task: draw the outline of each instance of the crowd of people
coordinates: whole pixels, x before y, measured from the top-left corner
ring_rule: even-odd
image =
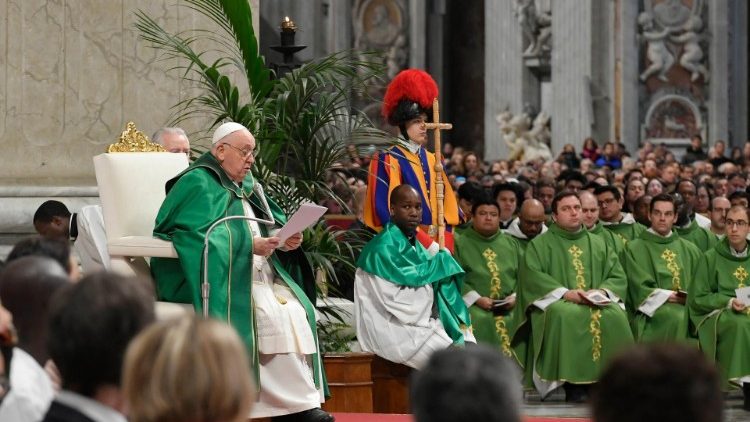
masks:
[[[569,402],[592,401],[595,420],[660,420],[687,410],[697,420],[719,420],[721,413],[721,389],[741,388],[750,411],[750,361],[742,358],[750,346],[750,309],[746,300],[750,275],[748,189],[750,145],[726,158],[724,142],[718,141],[704,154],[702,139],[696,135],[680,160],[663,145],[644,144],[634,157],[620,144],[586,140],[580,155],[568,144],[555,161],[484,161],[477,154],[445,145],[445,198],[436,189],[435,155],[426,150],[429,110],[438,88],[427,73],[411,70],[389,84],[382,114],[400,133],[396,144],[365,158],[354,153],[331,176],[331,188],[345,202],[327,201],[332,215],[354,210],[356,225],[376,233],[359,255],[352,292],[357,336],[362,348],[393,362],[417,369],[412,385],[413,413],[420,422],[458,419],[519,420],[520,388],[536,389],[543,398],[562,387]],[[0,376],[0,420],[37,421],[118,421],[155,422],[179,420],[239,421],[257,417],[299,421],[328,422],[335,419],[320,407],[329,393],[317,336],[314,293],[304,289],[314,278],[301,254],[302,232],[280,239],[279,230],[288,220],[278,205],[259,188],[250,172],[257,152],[256,139],[246,127],[232,122],[221,124],[213,134],[211,148],[166,185],[166,197],[157,215],[153,235],[173,244],[178,257],[150,259],[153,282],[106,273],[107,258],[96,235],[103,231],[100,209],[71,213],[63,204],[48,200],[36,213],[33,224],[41,236],[24,239],[13,248],[0,275]],[[155,322],[154,299],[188,304],[218,321],[186,317]],[[211,226],[219,227],[208,243],[210,284],[203,278],[201,250]],[[71,253],[71,241],[81,259],[83,280]],[[182,140],[173,152],[185,153]]]
[[[568,144],[556,160],[483,162],[476,154],[445,146],[445,199],[440,204],[435,187],[441,177],[433,169],[437,157],[426,149],[431,104],[421,94],[436,89],[429,75],[410,70],[396,76],[387,89],[382,114],[400,133],[397,143],[373,156],[370,162],[362,215],[362,223],[377,233],[361,254],[354,283],[355,316],[359,343],[364,349],[392,361],[422,370],[435,350],[476,342],[487,344],[515,361],[523,371],[523,386],[537,390],[543,399],[562,387],[569,402],[585,402],[608,363],[634,343],[684,342],[702,350],[718,367],[724,389],[740,388],[745,396],[745,409],[750,410],[750,362],[742,358],[750,345],[750,323],[746,283],[750,275],[747,163],[744,152],[750,156],[750,143],[732,158],[726,157],[724,143],[717,140],[706,154],[701,137],[695,135],[681,160],[665,146],[646,142],[634,157],[620,143],[607,142],[600,149],[595,140],[586,138],[581,156]]]

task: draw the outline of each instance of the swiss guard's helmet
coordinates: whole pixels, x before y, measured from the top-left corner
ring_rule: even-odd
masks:
[[[415,69],[406,69],[397,74],[387,87],[381,112],[383,117],[392,125],[402,127],[407,121],[416,118],[423,112],[430,118],[434,99],[438,97],[438,87],[433,78],[423,70]]]

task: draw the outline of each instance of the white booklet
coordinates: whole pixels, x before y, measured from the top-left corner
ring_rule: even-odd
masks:
[[[297,233],[300,232],[316,223],[326,212],[328,208],[311,203],[303,203],[300,207],[280,230],[276,235],[280,240],[280,245],[284,244],[288,238]]]
[[[514,294],[509,295],[502,299],[494,300],[493,299],[493,303],[492,307],[495,309],[501,309],[506,305],[512,301],[516,296],[516,293],[512,293]]]
[[[745,287],[741,288],[735,289],[737,299],[742,302],[746,305],[750,306],[750,287]]]
[[[605,306],[612,302],[610,298],[603,293],[599,291],[593,291],[582,295],[592,304],[598,306]]]

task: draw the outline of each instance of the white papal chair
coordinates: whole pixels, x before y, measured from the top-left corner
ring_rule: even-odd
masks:
[[[152,236],[156,216],[165,196],[165,183],[189,166],[189,161],[185,154],[165,152],[159,145],[152,143],[130,122],[117,143],[110,145],[108,152],[94,157],[94,166],[102,208],[112,271],[125,275],[150,275],[148,263],[151,257],[177,258],[177,254],[171,243]],[[160,303],[156,309],[160,317],[173,311],[180,312],[181,305]]]

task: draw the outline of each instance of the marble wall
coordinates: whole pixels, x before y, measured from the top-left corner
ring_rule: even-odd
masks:
[[[95,202],[97,196],[92,158],[116,140],[128,121],[134,121],[139,129],[149,135],[169,121],[170,107],[186,96],[190,88],[180,80],[177,73],[166,71],[173,63],[158,61],[158,52],[150,48],[140,39],[134,26],[136,10],[142,10],[172,31],[211,27],[207,19],[184,7],[175,6],[175,0],[64,0],[52,2],[45,0],[0,0],[0,146],[3,156],[0,172],[0,233],[31,233],[31,216],[38,205],[47,197],[61,197],[73,211],[83,204]],[[185,125],[186,130],[202,135],[200,122]],[[252,10],[258,10],[259,0],[251,0]],[[258,16],[254,13],[255,28]]]

